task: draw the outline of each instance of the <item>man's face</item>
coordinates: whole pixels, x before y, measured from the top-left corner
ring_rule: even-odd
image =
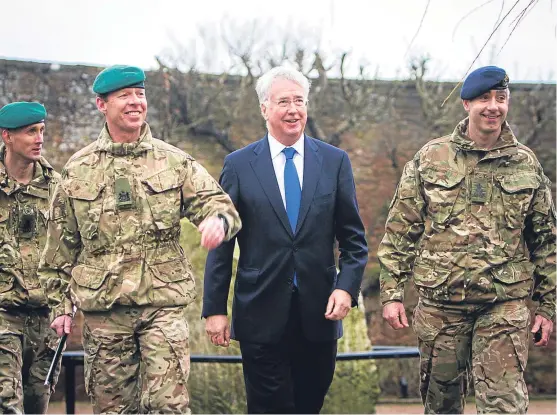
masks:
[[[469,124],[470,128],[486,135],[492,134],[496,132],[500,132],[501,127],[507,116],[509,105],[509,95],[508,90],[491,90],[471,100],[463,100],[463,105],[465,109],[469,114]]]
[[[11,130],[2,130],[2,137],[8,149],[12,155],[30,162],[38,161],[40,159],[44,140],[45,123],[40,122],[17,129]]]
[[[132,133],[140,130],[145,121],[147,113],[147,102],[144,88],[125,88],[112,92],[107,96],[106,101],[98,96],[96,101],[98,109],[105,115],[108,126],[111,133],[116,133],[119,131],[125,133]]]
[[[304,93],[303,87],[293,81],[282,79],[276,79],[271,86],[269,94],[269,98],[265,103],[261,104],[261,112],[267,123],[270,134],[283,144],[288,146],[293,144],[303,133],[307,120],[307,98]]]

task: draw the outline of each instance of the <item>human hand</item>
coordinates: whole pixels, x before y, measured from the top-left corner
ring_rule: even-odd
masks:
[[[350,310],[352,302],[352,298],[348,292],[341,289],[335,289],[331,294],[328,301],[325,314],[325,318],[331,320],[340,320],[344,319]]]
[[[534,323],[530,332],[535,333],[541,329],[541,339],[534,342],[534,346],[539,347],[543,347],[547,346],[548,342],[553,330],[553,325],[554,325],[552,321],[540,315],[536,315]]]
[[[409,327],[408,322],[403,303],[398,301],[394,301],[385,305],[383,308],[383,317],[389,324],[392,328],[396,330]]]
[[[209,250],[213,249],[217,247],[221,244],[225,237],[224,226],[221,218],[216,216],[212,216],[207,218],[200,224],[198,228],[202,235],[201,238],[201,245],[205,248]]]
[[[54,329],[59,337],[61,337],[65,334],[71,334],[72,324],[73,320],[71,316],[67,315],[62,315],[55,318],[51,324],[50,328]]]
[[[215,346],[219,346],[228,347],[230,343],[230,329],[228,319],[226,315],[213,315],[207,317],[205,326],[207,334]]]

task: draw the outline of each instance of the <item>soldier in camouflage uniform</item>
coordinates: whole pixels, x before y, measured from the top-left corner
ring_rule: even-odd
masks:
[[[470,74],[463,84],[461,98],[469,117],[459,123],[452,134],[430,141],[406,164],[388,215],[385,235],[377,252],[381,265],[381,297],[384,317],[394,329],[409,327],[403,305],[404,283],[412,276],[420,299],[413,315],[413,326],[418,338],[421,357],[420,374],[422,399],[427,413],[463,413],[469,379],[473,381],[478,413],[525,413],[528,406],[528,395],[523,374],[527,363],[529,332],[541,332],[541,338],[534,341],[536,346],[547,346],[555,318],[555,213],[549,182],[533,152],[518,142],[506,121],[509,101],[508,78],[503,69],[491,66],[478,69]],[[525,300],[530,297],[539,302],[534,323],[530,327],[530,315]]]
[[[49,313],[46,296],[40,286],[37,274],[40,253],[45,244],[50,190],[60,177],[41,155],[45,125],[46,111],[41,104],[33,102],[15,102],[0,108],[0,127],[3,143],[0,147],[0,413],[46,413],[52,388],[43,385],[56,347],[56,336],[49,327]],[[60,366],[57,367],[53,384],[57,379]]]
[[[135,67],[116,66],[105,69],[98,75],[93,85],[98,109],[106,116],[106,123],[97,140],[72,156],[64,168],[61,181],[54,192],[46,246],[41,259],[39,275],[53,309],[53,326],[60,335],[70,330],[70,317],[66,316],[74,303],[84,314],[83,343],[85,351],[85,385],[96,413],[189,413],[189,398],[186,386],[189,370],[188,325],[185,318],[185,307],[197,297],[191,267],[179,243],[181,217],[187,217],[202,233],[201,244],[209,250],[235,235],[241,227],[240,219],[229,197],[203,167],[188,154],[153,137],[145,120],[147,109],[143,71]]]

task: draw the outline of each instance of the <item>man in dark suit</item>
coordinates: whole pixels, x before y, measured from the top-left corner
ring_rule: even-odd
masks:
[[[281,66],[272,69],[258,80],[256,88],[268,132],[266,137],[226,156],[219,183],[230,196],[240,215],[244,227],[237,236],[240,254],[235,283],[231,334],[227,316],[227,301],[232,271],[234,239],[209,253],[206,264],[202,315],[206,318],[206,330],[213,344],[227,347],[231,337],[239,342],[242,354],[248,409],[249,413],[319,413],[334,373],[338,340],[342,335],[342,320],[357,302],[363,273],[368,257],[364,228],[359,214],[351,165],[347,154],[341,150],[304,134],[310,81],[295,69]],[[335,263],[335,238],[339,248],[338,272]]]

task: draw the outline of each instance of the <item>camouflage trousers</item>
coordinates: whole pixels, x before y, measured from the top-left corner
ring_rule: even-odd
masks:
[[[477,409],[477,413],[526,413],[528,406],[528,394],[523,374],[527,363],[530,315],[524,299],[488,304],[443,304],[420,298],[413,316],[413,327],[419,341],[420,357],[420,390],[426,413],[463,413],[469,382],[473,381]]]
[[[0,413],[20,413],[43,414],[47,412],[50,396],[57,381],[60,369],[60,363],[54,374],[54,378],[51,387],[44,386],[44,382],[54,355],[58,339],[54,331],[50,328],[49,314],[47,309],[2,309],[0,311]]]
[[[85,352],[85,386],[95,413],[190,413],[187,384],[190,368],[190,356],[188,338],[189,330],[185,315],[185,307],[139,307],[117,306],[109,311],[103,312],[84,312],[83,344]]]

